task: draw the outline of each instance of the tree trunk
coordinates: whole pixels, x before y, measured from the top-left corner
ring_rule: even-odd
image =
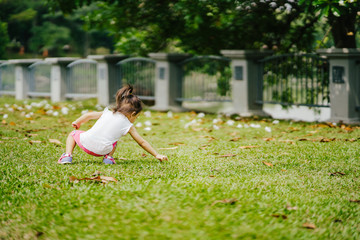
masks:
[[[334,40],[334,44],[336,48],[356,48],[356,43],[355,34],[356,36],[355,28],[356,16],[357,12],[353,13],[350,9],[346,14],[342,14],[342,15],[338,17],[334,16],[330,11],[328,18],[329,18],[329,22],[332,28],[331,27],[331,32]]]

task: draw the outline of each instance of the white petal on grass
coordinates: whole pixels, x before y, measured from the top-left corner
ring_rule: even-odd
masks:
[[[59,114],[56,110],[54,113],[53,111],[53,116],[58,116]]]
[[[187,128],[192,125],[196,124],[197,122],[195,119],[190,122],[184,125],[186,126],[183,127]]]
[[[70,110],[66,107],[62,107],[61,110],[62,114],[67,115],[69,111]]]
[[[144,124],[147,126],[151,126],[153,124],[149,121],[145,121]]]
[[[245,129],[246,128],[249,128],[249,125],[248,124],[244,124]]]
[[[4,104],[5,109],[6,108],[9,108],[11,106],[8,104]]]
[[[265,127],[265,131],[267,132],[271,132],[272,131],[270,127]]]
[[[25,107],[27,110],[31,110],[32,108],[32,106],[30,105],[25,105]]]
[[[275,124],[279,124],[279,120],[275,120],[271,123]]]
[[[250,127],[255,128],[259,128],[262,127],[258,124],[250,124]]]
[[[172,118],[173,117],[173,113],[170,111],[168,111],[167,114],[168,118]]]
[[[45,112],[47,113],[46,114],[50,115],[53,114],[53,110],[49,110]]]
[[[232,126],[235,124],[235,121],[231,120],[228,120],[226,123],[227,125]]]
[[[216,125],[213,125],[213,129],[215,130],[219,130],[221,128]]]
[[[151,116],[151,112],[149,111],[145,111],[144,113],[145,117],[146,117],[150,118]]]
[[[90,111],[86,109],[82,111],[81,114],[82,115],[83,115],[89,112]]]
[[[242,124],[238,124],[237,127],[238,128],[243,128],[243,125]]]
[[[140,122],[136,124],[135,127],[139,128],[142,127],[142,123]]]
[[[25,117],[26,118],[31,118],[31,115],[30,114],[26,114]]]
[[[217,124],[220,120],[218,119],[213,119],[213,124]]]
[[[10,112],[14,112],[14,109],[10,107],[11,108],[8,108],[9,113]]]
[[[3,120],[4,119],[8,118],[8,114],[4,114],[3,116]]]
[[[202,118],[205,117],[205,113],[200,112],[197,116],[198,118]]]
[[[151,127],[145,127],[144,130],[149,131],[151,131]]]

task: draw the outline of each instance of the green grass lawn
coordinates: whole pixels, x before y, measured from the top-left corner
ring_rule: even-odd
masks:
[[[80,116],[83,109],[96,110],[96,101],[68,102],[47,105],[39,100],[16,101],[10,97],[0,97],[0,171],[0,239],[315,239],[360,239],[360,127],[352,126],[283,121],[277,124],[271,119],[234,119],[235,123],[231,126],[225,116],[208,115],[201,119],[194,113],[173,113],[172,118],[166,113],[151,112],[151,118],[141,114],[136,123],[142,123],[138,130],[159,152],[169,157],[169,162],[161,163],[143,150],[128,136],[121,138],[115,156],[117,165],[104,165],[101,158],[93,157],[75,148],[73,165],[58,165],[57,160],[64,151],[66,137],[72,129],[71,122]],[[104,176],[115,177],[118,181],[104,184],[94,181],[70,181],[68,177],[89,178],[98,170]],[[152,123],[150,132],[144,129],[146,120]],[[82,131],[88,129],[95,122],[89,122],[81,127]],[[61,109],[66,106],[70,111],[64,116]],[[197,123],[185,128],[194,118]],[[59,140],[62,144],[52,143],[49,139]],[[222,120],[214,125],[214,119]]]

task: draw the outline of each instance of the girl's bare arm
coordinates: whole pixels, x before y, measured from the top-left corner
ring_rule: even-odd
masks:
[[[167,156],[162,155],[158,154],[154,148],[145,140],[139,135],[135,128],[135,127],[132,126],[129,131],[130,134],[135,141],[145,150],[152,155],[157,159],[162,162],[162,161],[166,161],[168,160]]]
[[[79,129],[81,125],[81,124],[85,123],[90,120],[93,119],[99,119],[101,116],[103,112],[89,112],[84,114],[72,123],[73,127],[76,127],[74,128]]]

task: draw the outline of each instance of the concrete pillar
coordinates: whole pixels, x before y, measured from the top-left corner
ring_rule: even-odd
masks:
[[[155,105],[153,108],[154,110],[165,111],[170,110],[177,111],[181,110],[181,102],[176,101],[176,98],[181,98],[182,88],[182,70],[178,63],[192,56],[188,54],[164,53],[150,53],[149,56],[156,61],[155,86]]]
[[[261,76],[262,70],[258,61],[263,58],[272,54],[272,51],[243,50],[222,50],[221,53],[222,55],[231,59],[232,77],[232,84],[233,112],[241,115],[242,116],[253,116],[251,115],[265,116],[266,115],[262,108],[261,104],[256,103],[257,100],[262,99],[262,85]]]
[[[115,101],[114,96],[117,90],[115,86],[117,76],[116,71],[116,64],[120,61],[129,57],[126,55],[119,55],[115,54],[113,55],[90,55],[86,58],[97,61],[97,79],[98,103],[101,105],[106,106]]]
[[[330,77],[330,95],[331,117],[330,121],[339,122],[337,121],[342,121],[346,123],[360,123],[360,112],[356,109],[360,107],[360,49],[335,49],[319,49],[317,52],[329,59],[330,67],[329,71]]]
[[[78,58],[65,57],[63,58],[46,58],[45,61],[51,64],[51,101],[53,102],[57,102],[65,100],[66,86],[66,66],[72,62],[78,59]]]
[[[29,78],[30,76],[28,66],[38,61],[41,61],[38,59],[14,59],[7,61],[10,63],[15,65],[15,98],[18,100],[22,100],[27,98],[29,89]]]

